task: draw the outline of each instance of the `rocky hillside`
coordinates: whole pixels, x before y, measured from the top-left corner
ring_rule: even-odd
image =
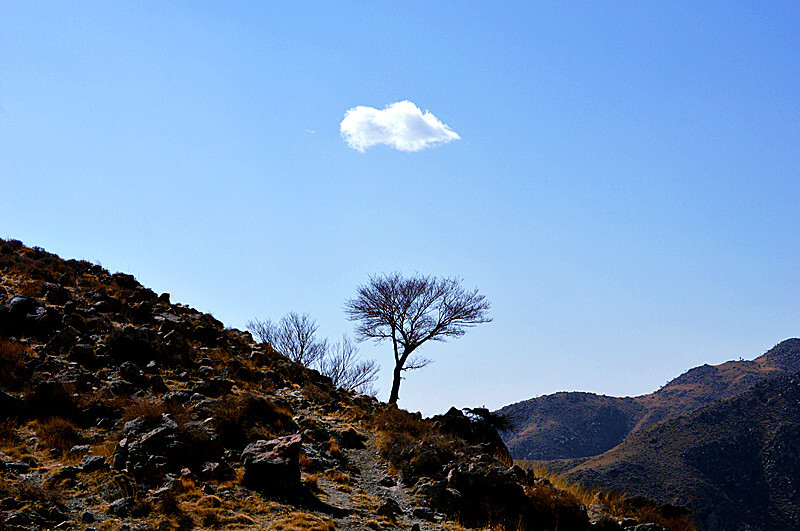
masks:
[[[565,392],[536,398],[504,407],[498,412],[514,418],[516,425],[512,432],[504,433],[504,439],[514,457],[518,459],[548,460],[553,459],[588,457],[601,454],[619,444],[629,435],[663,420],[687,413],[718,400],[734,396],[767,379],[800,371],[800,339],[789,339],[752,361],[731,361],[715,366],[705,365],[690,370],[676,378],[654,393],[632,398],[619,398],[595,395],[590,393]]]
[[[112,273],[85,261],[66,260],[18,241],[0,241],[0,530],[54,529],[109,530],[192,529],[355,530],[359,529],[458,530],[473,528],[548,530],[692,529],[681,510],[648,502],[591,503],[608,497],[600,493],[581,494],[512,464],[508,450],[494,428],[497,419],[486,410],[458,410],[428,420],[360,395],[333,387],[330,379],[294,363],[265,344],[256,344],[249,333],[226,328],[215,317],[171,301],[169,294],[156,294],[128,274]]]
[[[729,399],[718,401],[687,414],[671,418],[639,431],[605,454],[578,462],[560,464],[569,477],[584,483],[641,495],[690,507],[695,513],[697,522],[707,529],[800,529],[800,372],[762,381],[749,390]]]

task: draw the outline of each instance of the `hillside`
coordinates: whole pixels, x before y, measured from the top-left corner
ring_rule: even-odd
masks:
[[[429,419],[333,386],[330,379],[293,362],[267,345],[255,343],[249,333],[224,327],[221,321],[144,287],[131,275],[111,272],[85,261],[65,259],[14,240],[0,240],[0,530],[9,531],[44,529],[124,530],[219,529],[330,530],[394,529],[459,531],[472,528],[549,530],[646,529],[691,529],[685,518],[666,505],[617,503],[604,509],[581,494],[513,464],[488,411],[477,409],[467,415],[456,409]]]
[[[690,507],[695,513],[697,522],[710,529],[778,529],[800,529],[800,372],[763,381],[735,397],[715,402],[690,413],[669,419],[639,431],[605,454],[574,464],[561,464],[569,477],[587,484],[641,495]]]
[[[800,339],[788,339],[753,361],[730,361],[717,366],[705,365],[690,370],[671,381],[654,393],[632,398],[619,398],[595,395],[590,393],[567,392],[539,397],[504,407],[498,412],[512,417],[516,423],[514,431],[502,434],[514,458],[540,460],[588,457],[601,454],[619,444],[629,435],[663,420],[687,413],[712,402],[734,396],[767,379],[800,371]]]

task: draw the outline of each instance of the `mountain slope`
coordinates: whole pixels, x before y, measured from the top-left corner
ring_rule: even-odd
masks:
[[[110,272],[86,261],[66,260],[14,240],[0,240],[0,530],[16,531],[40,529],[269,529],[280,530],[449,529],[506,525],[512,529],[594,529],[591,519],[605,518],[604,530],[620,530],[623,516],[650,523],[654,517],[637,507],[618,507],[614,515],[588,510],[586,501],[527,470],[514,466],[488,411],[477,408],[468,415],[455,409],[429,420],[332,385],[331,379],[293,362],[265,344],[256,344],[249,333],[225,327],[219,320],[144,287],[131,275]],[[674,530],[688,527],[651,505]]]
[[[689,506],[695,513],[697,522],[710,529],[739,529],[746,525],[764,529],[800,529],[800,373],[768,379],[732,398],[718,401],[687,414],[668,419],[639,431],[608,452],[565,468],[569,477],[587,484],[645,496],[666,502]]]
[[[601,396],[588,393],[558,393],[532,399],[504,407],[499,412],[510,416],[517,423],[514,431],[504,434],[504,440],[515,458],[541,460],[587,457],[600,454],[616,446],[629,435],[665,419],[687,413],[715,401],[731,397],[746,390],[756,383],[800,370],[800,339],[788,339],[753,361],[730,361],[716,366],[704,365],[690,370],[671,381],[654,393],[632,398],[621,398]]]

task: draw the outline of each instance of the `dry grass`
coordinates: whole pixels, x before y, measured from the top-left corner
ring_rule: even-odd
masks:
[[[5,498],[9,497],[19,501],[26,501],[48,503],[56,503],[62,501],[62,493],[60,489],[53,485],[42,483],[37,483],[26,479],[12,481],[5,478],[0,478],[0,498]]]
[[[229,396],[217,401],[212,408],[211,413],[216,431],[225,445],[230,446],[241,446],[257,438],[269,438],[292,427],[293,423],[291,410],[281,403],[247,394]]]
[[[269,528],[275,531],[335,531],[335,525],[331,519],[324,519],[308,513],[293,512],[288,515],[272,522]]]
[[[0,441],[4,446],[13,445],[18,445],[21,441],[17,429],[17,423],[9,419],[0,421]]]
[[[305,474],[302,480],[303,484],[312,492],[321,494],[322,490],[318,482],[319,478],[318,474]]]
[[[47,448],[53,448],[63,453],[67,452],[73,446],[83,441],[79,427],[73,421],[60,417],[52,417],[43,421],[34,421],[34,428],[42,444]]]
[[[346,473],[338,470],[334,470],[326,474],[327,479],[336,484],[338,489],[344,492],[352,493],[352,487],[355,483],[352,477]]]
[[[126,422],[142,416],[148,422],[156,422],[160,419],[162,414],[168,412],[167,408],[165,403],[154,398],[140,398],[124,402],[124,408],[122,420]]]
[[[595,489],[587,489],[582,485],[557,474],[538,463],[517,462],[523,467],[533,470],[536,476],[546,479],[550,484],[532,489],[526,489],[527,494],[541,503],[553,505],[559,503],[558,498],[566,499],[559,492],[563,493],[577,502],[587,507],[596,504],[602,504],[604,508],[604,513],[617,517],[628,517],[636,519],[640,523],[653,523],[661,526],[671,531],[695,531],[696,527],[687,516],[664,516],[658,505],[654,503],[640,507],[632,507],[627,501],[626,495],[618,492],[608,492]]]
[[[45,281],[40,279],[38,280],[30,280],[24,281],[20,283],[17,289],[18,294],[25,296],[32,297],[39,297],[43,296]]]
[[[26,345],[16,342],[4,339],[0,339],[0,388],[15,391],[22,389],[26,381],[25,374],[25,364],[27,360],[31,355],[29,349]]]
[[[328,451],[330,455],[340,460],[343,456],[341,446],[335,438],[331,437],[328,442]]]

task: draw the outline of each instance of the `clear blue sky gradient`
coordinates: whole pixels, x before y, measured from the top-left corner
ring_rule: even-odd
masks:
[[[493,322],[470,330],[463,338],[421,349],[437,363],[409,375],[400,390],[401,406],[433,415],[453,405],[495,407],[559,390],[582,390],[620,396],[648,393],[692,366],[754,356],[800,332],[800,5],[796,2],[119,2],[10,2],[0,6],[0,237],[20,239],[66,257],[98,261],[111,270],[133,273],[142,283],[242,329],[249,318],[277,318],[291,310],[310,313],[331,340],[353,331],[341,308],[370,274],[393,271],[462,277],[467,288],[478,287],[492,303]],[[408,99],[452,128],[462,139],[414,154],[379,146],[360,153],[347,147],[338,130],[345,111],[358,105],[380,107]],[[383,365],[382,398],[389,391],[390,346],[365,343],[360,351]]]

